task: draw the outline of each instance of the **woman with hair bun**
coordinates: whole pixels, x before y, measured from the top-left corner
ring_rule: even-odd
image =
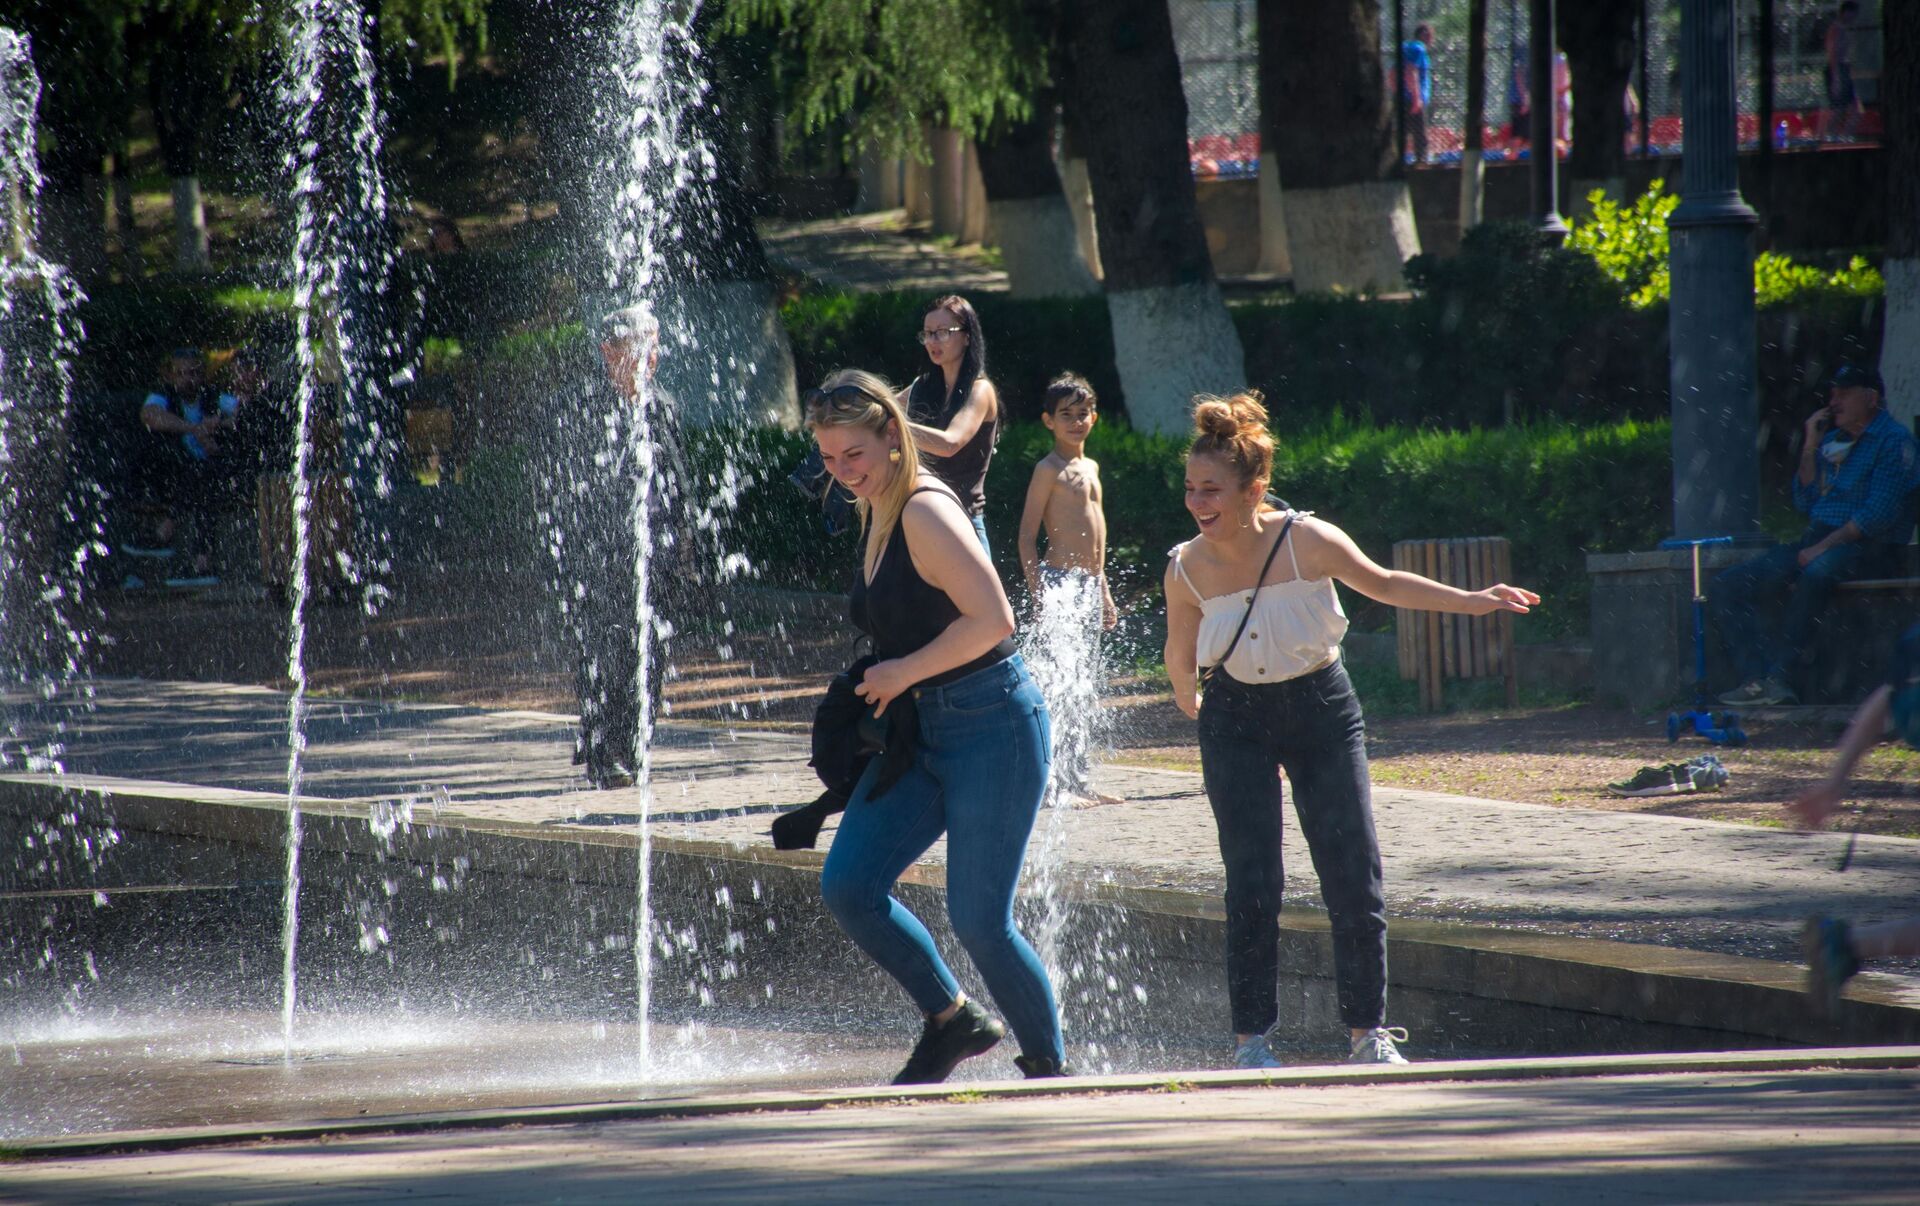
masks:
[[[1478,615],[1503,610],[1525,614],[1540,596],[1505,584],[1472,593],[1374,563],[1341,528],[1303,512],[1264,507],[1274,448],[1260,394],[1197,398],[1185,479],[1185,504],[1200,534],[1172,550],[1163,581],[1168,608],[1165,661],[1178,707],[1197,722],[1205,789],[1214,812],[1226,874],[1227,964],[1237,1067],[1279,1067],[1266,1035],[1277,1021],[1278,922],[1283,886],[1281,769],[1287,776],[1330,920],[1339,1011],[1349,1030],[1350,1063],[1404,1063],[1397,1046],[1407,1034],[1386,1027],[1386,922],[1380,858],[1372,817],[1362,710],[1339,654],[1347,623],[1333,584],[1335,580],[1392,606]]]
[[[853,496],[866,533],[864,562],[848,603],[853,623],[871,637],[878,662],[864,671],[856,690],[889,729],[888,742],[910,735],[912,758],[898,780],[882,784],[883,758],[874,758],[854,789],[821,873],[822,898],[848,935],[903,987],[926,1017],[921,1039],[893,1083],[938,1083],[961,1062],[998,1044],[1004,1027],[963,993],[921,922],[890,893],[899,875],[944,834],[947,838],[947,902],[952,929],[1022,1045],[1014,1064],[1029,1078],[1067,1075],[1055,1000],[1042,964],[1014,924],[1012,904],[1027,844],[1050,774],[1050,724],[1046,707],[1011,642],[1015,621],[1007,598],[954,491],[923,471],[903,408],[888,384],[869,373],[842,370],[808,395],[805,418],[827,469]]]

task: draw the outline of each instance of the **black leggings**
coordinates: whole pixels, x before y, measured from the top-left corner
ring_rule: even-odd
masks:
[[[1330,919],[1339,1010],[1346,1026],[1365,1029],[1382,1025],[1385,1017],[1386,925],[1380,857],[1371,812],[1363,713],[1343,664],[1337,661],[1321,670],[1278,683],[1244,684],[1218,671],[1204,693],[1199,720],[1199,742],[1206,790],[1215,816],[1226,874],[1227,965],[1234,1032],[1261,1035],[1277,1021],[1278,919],[1283,895],[1281,767],[1293,786],[1297,812]]]

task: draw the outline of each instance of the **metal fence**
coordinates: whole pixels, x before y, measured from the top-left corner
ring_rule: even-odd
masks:
[[[1863,0],[1850,34],[1852,75],[1864,112],[1854,116],[1830,108],[1827,40],[1839,0],[1771,0],[1773,97],[1770,119],[1762,118],[1761,0],[1738,0],[1738,132],[1744,145],[1753,146],[1764,134],[1781,147],[1851,139],[1877,141],[1881,128],[1878,104],[1882,56],[1881,13],[1883,2],[1916,3],[1920,0]],[[1189,109],[1189,142],[1197,175],[1251,175],[1258,163],[1257,33],[1253,0],[1169,0]],[[1623,103],[1630,112],[1628,148],[1630,154],[1678,155],[1681,137],[1679,25],[1681,0],[1642,0],[1632,81]],[[1430,25],[1431,94],[1426,117],[1429,162],[1456,161],[1463,143],[1468,57],[1468,0],[1400,0],[1403,41],[1422,23]],[[1530,5],[1524,0],[1487,0],[1484,146],[1493,160],[1518,154],[1529,132],[1512,128],[1528,81],[1526,54]],[[1392,0],[1381,0],[1380,48],[1389,90],[1399,62]]]
[[[1256,173],[1259,150],[1258,121],[1257,48],[1254,0],[1169,0],[1176,47],[1180,56],[1188,111],[1189,146],[1196,174],[1207,176],[1241,176]]]

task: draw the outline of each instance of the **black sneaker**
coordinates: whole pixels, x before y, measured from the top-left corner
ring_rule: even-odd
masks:
[[[903,1068],[891,1082],[895,1085],[932,1084],[944,1082],[961,1061],[987,1052],[1005,1037],[1004,1026],[973,1001],[967,1000],[943,1026],[928,1018],[921,1037]]]
[[[1038,1079],[1068,1077],[1074,1075],[1073,1071],[1062,1062],[1046,1057],[1031,1057],[1022,1055],[1015,1058],[1014,1063],[1026,1079]]]

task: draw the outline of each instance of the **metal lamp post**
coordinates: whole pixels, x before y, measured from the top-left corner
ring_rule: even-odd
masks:
[[[1737,176],[1734,0],[1683,0],[1681,29],[1684,185],[1682,202],[1669,219],[1671,291],[1670,314],[1674,532],[1680,539],[1727,534],[1737,539],[1758,535],[1758,436],[1753,244],[1757,215],[1741,196]]]
[[[1530,135],[1532,221],[1539,230],[1562,240],[1569,231],[1558,209],[1558,149],[1555,134],[1556,101],[1553,70],[1555,54],[1555,0],[1530,0],[1528,57],[1531,116]]]

